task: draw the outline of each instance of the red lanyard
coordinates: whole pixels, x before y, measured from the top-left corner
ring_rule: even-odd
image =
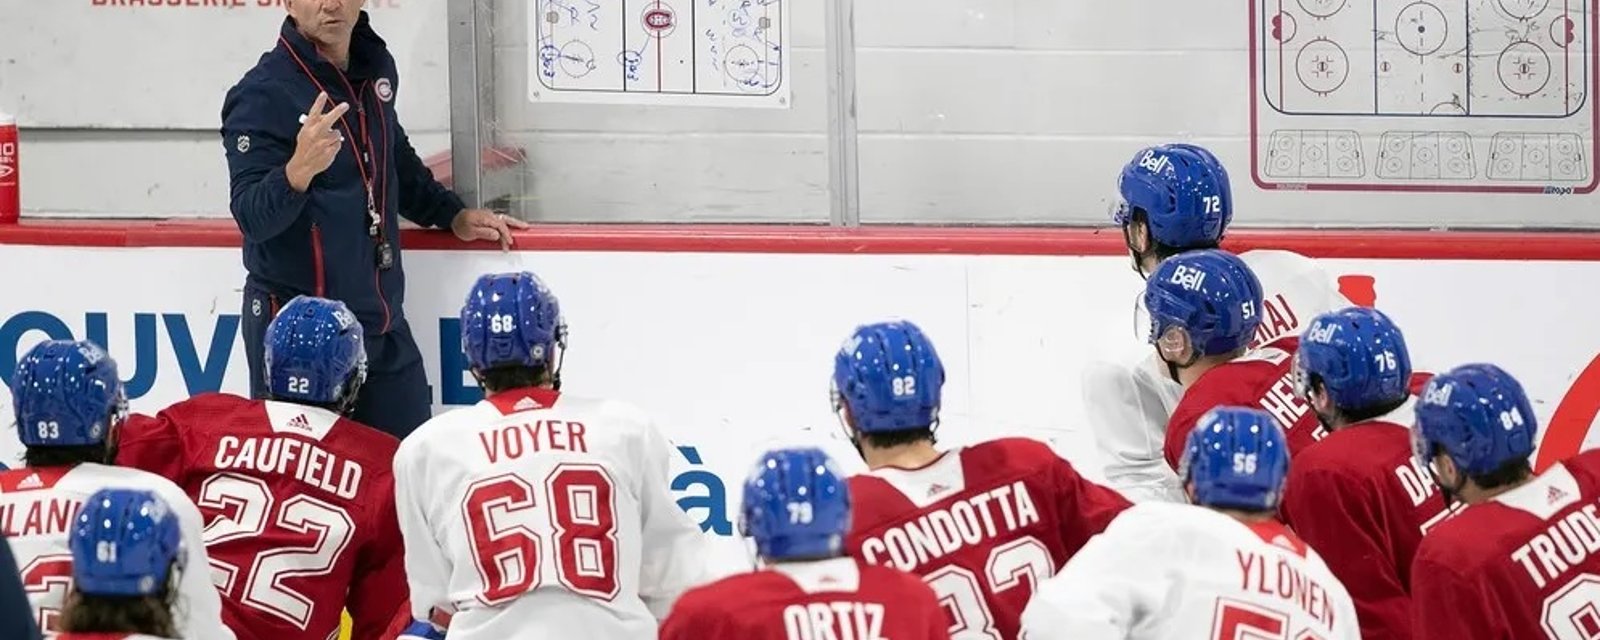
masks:
[[[356,102],[352,106],[356,110],[362,135],[358,138],[341,115],[338,125],[342,128],[355,156],[367,197],[367,211],[369,219],[369,235],[381,240],[384,234],[381,209],[375,195],[375,181],[381,174],[378,156],[372,144],[364,107],[364,96],[356,91],[341,71],[339,76],[346,86],[348,94]],[[331,95],[285,39],[280,35],[280,42],[320,92]],[[368,173],[369,163],[372,171]]]

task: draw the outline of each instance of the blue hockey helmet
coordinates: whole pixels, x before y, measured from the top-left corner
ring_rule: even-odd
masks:
[[[102,489],[90,495],[79,510],[69,543],[73,564],[74,587],[80,592],[95,595],[129,597],[153,595],[168,587],[183,569],[185,556],[177,517],[163,500],[151,492],[131,489]]]
[[[1519,382],[1508,373],[1493,364],[1467,364],[1435,376],[1427,383],[1416,409],[1416,420],[1412,431],[1415,454],[1422,463],[1431,465],[1436,449],[1440,449],[1468,476],[1485,475],[1514,460],[1525,459],[1534,452],[1537,420],[1528,398]]]
[[[364,346],[364,329],[343,302],[303,295],[290,300],[273,318],[266,330],[263,361],[270,397],[297,403],[334,405],[343,408],[352,406],[367,374],[367,359]]]
[[[1322,314],[1313,319],[1301,336],[1295,360],[1296,388],[1301,397],[1308,397],[1313,377],[1319,379],[1336,407],[1348,410],[1358,410],[1403,401],[1409,394],[1409,385],[1412,368],[1403,334],[1388,316],[1373,308],[1351,307]]]
[[[1204,506],[1264,511],[1276,509],[1282,494],[1289,467],[1289,453],[1285,436],[1272,416],[1262,410],[1239,407],[1220,407],[1203,414],[1188,437],[1180,460],[1179,475],[1186,485],[1192,485],[1195,502]]]
[[[1231,188],[1227,171],[1211,151],[1195,145],[1176,143],[1142,149],[1121,169],[1118,184],[1121,200],[1113,214],[1114,222],[1125,228],[1133,221],[1135,212],[1143,212],[1152,240],[1179,249],[1214,246],[1220,242],[1232,218]]]
[[[1228,353],[1247,346],[1260,323],[1261,285],[1249,268],[1239,257],[1225,251],[1212,249],[1187,252],[1165,259],[1147,281],[1143,299],[1151,324],[1148,342],[1158,344],[1175,328],[1185,330],[1196,356]]]
[[[918,326],[908,321],[891,321],[864,325],[857,328],[836,355],[832,380],[832,395],[836,411],[842,408],[847,410],[854,428],[864,433],[889,432],[932,427],[937,423],[945,374],[942,363],[931,341]]]
[[[796,559],[833,557],[841,554],[845,535],[849,528],[851,503],[848,485],[827,455],[820,449],[807,447],[772,450],[762,455],[744,483],[740,523],[741,533],[754,539],[759,555],[767,559]]]
[[[49,340],[34,346],[20,359],[11,387],[19,437],[23,444],[30,447],[84,446],[104,443],[110,431],[126,417],[127,403],[114,359],[92,341]]]
[[[536,274],[524,271],[515,273],[487,274],[480,277],[469,292],[460,314],[463,350],[472,369],[479,371],[506,366],[543,367],[558,376],[560,365],[560,353],[566,349],[567,329],[557,297]]]

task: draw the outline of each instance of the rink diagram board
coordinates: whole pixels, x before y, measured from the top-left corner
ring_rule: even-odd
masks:
[[[1600,151],[1595,134],[1600,116],[1590,94],[1600,82],[1600,62],[1594,40],[1600,29],[1595,0],[1251,0],[1251,151],[1253,180],[1262,188],[1361,191],[1591,193],[1600,182]]]
[[[643,104],[682,104],[714,106],[787,107],[789,102],[788,0],[528,0],[529,101]]]

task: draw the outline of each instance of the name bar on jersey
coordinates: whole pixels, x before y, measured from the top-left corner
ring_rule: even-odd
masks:
[[[247,437],[225,436],[220,439],[213,463],[217,469],[247,469],[263,473],[288,476],[346,499],[354,499],[360,486],[363,470],[359,463],[339,458],[315,445],[297,439],[270,437]]]
[[[946,507],[934,510],[902,525],[889,528],[879,535],[866,538],[861,545],[863,557],[872,564],[889,564],[906,572],[915,572],[919,566],[954,553],[967,546],[972,546],[1038,522],[1040,518],[1034,502],[1024,482],[1018,481],[955,502]]]
[[[1522,566],[1537,587],[1542,588],[1575,567],[1582,566],[1587,559],[1600,550],[1600,506],[1589,504],[1553,523],[1511,554],[1511,558]]]

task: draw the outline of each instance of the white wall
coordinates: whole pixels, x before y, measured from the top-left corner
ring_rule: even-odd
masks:
[[[285,12],[281,0],[215,0],[171,6],[127,6],[127,0],[48,2],[0,0],[0,14],[14,18],[0,21],[0,111],[16,115],[20,121],[23,207],[30,215],[146,217],[226,217],[228,213],[228,176],[218,131],[223,95],[275,42]],[[445,4],[443,0],[366,0],[375,26],[390,44],[402,77],[398,106],[418,151],[424,156],[449,149]]]
[[[1395,193],[1264,190],[1253,185],[1250,167],[1249,3],[1237,0],[1078,2],[1051,0],[873,0],[856,2],[863,217],[869,221],[1094,222],[1102,221],[1116,170],[1140,145],[1179,138],[1213,146],[1231,167],[1241,223],[1285,225],[1518,226],[1596,226],[1594,195],[1557,196],[1420,192]],[[826,219],[825,91],[822,1],[797,2],[792,6],[793,108],[784,111],[526,104],[525,0],[495,0],[495,71],[501,141],[522,145],[530,154],[520,207],[535,218],[554,220],[722,220],[821,221]],[[207,132],[142,134],[28,132],[23,149],[25,206],[35,212],[220,213],[226,207],[221,158]],[[1479,177],[1453,185],[1482,186],[1491,136],[1501,131],[1575,134],[1592,157],[1593,120],[1579,117],[1549,121],[1466,118],[1326,118],[1302,123],[1307,129],[1359,129],[1369,169],[1392,131],[1468,130],[1474,136]],[[399,44],[418,50],[443,50],[442,30],[432,29]],[[96,162],[88,175],[99,193],[82,190],[85,145],[115,162]],[[444,91],[443,68],[406,76],[413,95],[430,72],[437,91]],[[1279,131],[1303,125],[1281,119],[1263,125]],[[1566,59],[1590,69],[1595,59],[1574,53]],[[1592,9],[1579,17],[1587,47]],[[97,52],[81,60],[103,60],[120,52]],[[1414,187],[1426,181],[1391,181],[1391,186]],[[1581,87],[1586,115],[1595,108]]]

